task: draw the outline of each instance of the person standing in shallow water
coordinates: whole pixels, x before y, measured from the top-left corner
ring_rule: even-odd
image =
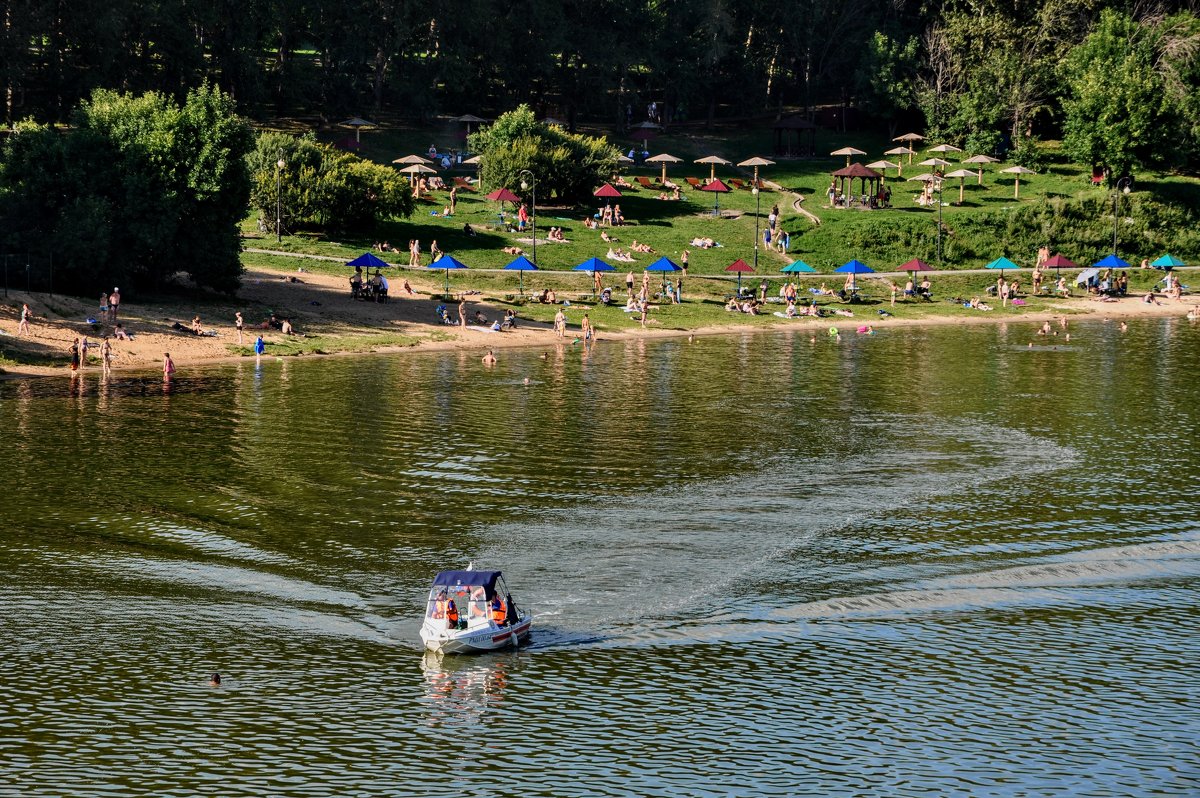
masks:
[[[80,358],[80,343],[78,338],[75,338],[72,343],[69,350],[70,356],[70,368],[72,372],[76,372],[79,368]]]
[[[112,351],[111,344],[108,337],[105,337],[100,346],[100,355],[102,370],[102,376],[107,377],[111,375]]]
[[[169,381],[176,370],[174,363],[169,353],[164,352],[163,359],[163,372],[164,380]]]

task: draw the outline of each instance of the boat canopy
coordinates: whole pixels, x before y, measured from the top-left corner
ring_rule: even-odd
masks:
[[[443,586],[483,586],[490,597],[494,593],[496,581],[501,577],[501,571],[456,570],[439,572],[436,576],[433,583],[434,587]]]

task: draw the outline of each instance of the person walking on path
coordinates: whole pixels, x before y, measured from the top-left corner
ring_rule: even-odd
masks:
[[[244,343],[243,331],[244,327],[244,321],[241,311],[235,313],[235,326],[238,342],[239,345]]]
[[[32,314],[27,303],[23,303],[22,306],[18,330],[18,335],[31,335],[29,319]]]

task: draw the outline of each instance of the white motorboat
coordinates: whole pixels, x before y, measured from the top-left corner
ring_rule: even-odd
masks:
[[[437,574],[429,594],[425,617],[419,634],[426,649],[448,654],[477,653],[517,647],[530,637],[532,616],[516,606],[500,571],[477,571],[472,568],[466,570],[444,571]]]

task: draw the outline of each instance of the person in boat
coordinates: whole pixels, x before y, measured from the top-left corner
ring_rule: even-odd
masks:
[[[492,620],[498,626],[503,626],[507,624],[508,617],[506,604],[497,593],[492,599],[491,606]]]
[[[486,593],[483,585],[477,585],[472,588],[468,605],[468,618],[484,617],[486,608]]]
[[[434,609],[432,617],[435,619],[446,619],[448,629],[453,629],[457,628],[459,619],[457,608],[454,601],[448,597],[444,590],[439,592],[434,604]]]

